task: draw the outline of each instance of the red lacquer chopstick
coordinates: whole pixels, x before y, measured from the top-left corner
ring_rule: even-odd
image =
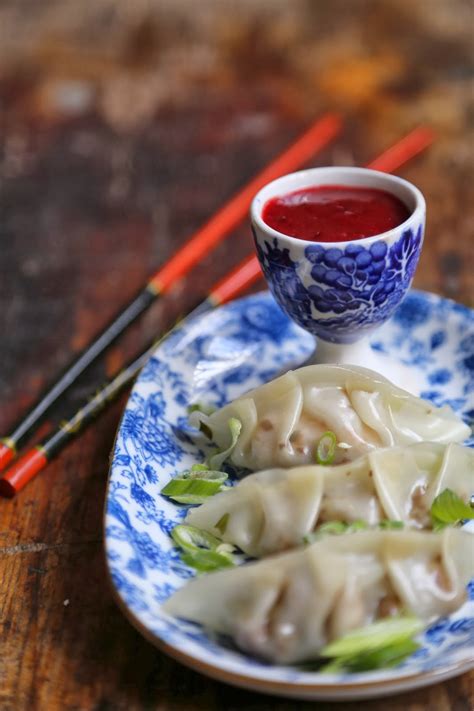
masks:
[[[132,300],[76,359],[50,388],[45,391],[8,436],[0,440],[0,472],[14,457],[17,450],[52,405],[92,362],[96,360],[111,343],[154,302],[169,290],[174,283],[186,274],[242,221],[247,214],[253,195],[268,182],[300,167],[323,148],[339,133],[342,123],[338,114],[329,113],[317,121],[292,144],[270,163],[241,190],[232,198],[201,228],[191,238],[167,263],[156,272],[136,297]]]
[[[113,379],[99,390],[95,396],[68,421],[64,423],[50,436],[23,456],[8,470],[0,481],[0,496],[11,498],[19,491],[72,439],[78,434],[132,381],[151,355],[157,344],[155,343]],[[206,299],[189,314],[189,318],[196,316],[230,300],[244,291],[262,275],[257,257],[253,255],[244,261],[219,282],[215,286]],[[366,166],[386,172],[391,172],[427,148],[434,141],[434,136],[429,128],[419,127],[406,136]]]
[[[87,403],[79,409],[73,417],[59,426],[54,432],[20,458],[4,475],[0,480],[0,496],[11,498],[17,493],[57,455],[69,441],[83,431],[112,400],[116,398],[125,387],[131,383],[150,357],[157,346],[156,341],[143,353],[127,365],[115,378],[103,385]],[[207,312],[239,295],[261,276],[260,265],[253,256],[243,261],[240,265],[217,283],[205,299],[190,312],[189,317],[194,317]],[[159,342],[171,333],[172,329],[157,342]]]
[[[430,146],[434,142],[435,135],[432,129],[426,126],[419,126],[393,145],[372,161],[365,167],[383,172],[393,172]]]

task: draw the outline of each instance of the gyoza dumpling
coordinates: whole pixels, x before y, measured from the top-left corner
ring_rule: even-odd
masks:
[[[336,466],[305,466],[288,469],[271,469],[247,476],[231,489],[213,496],[200,506],[190,509],[186,518],[186,523],[208,531],[226,542],[234,544],[251,556],[260,557],[300,545],[304,536],[312,532],[319,523],[335,520],[350,523],[359,519],[373,525],[384,519],[393,519],[418,528],[430,526],[430,508],[434,498],[446,488],[450,488],[465,501],[469,500],[474,488],[474,451],[456,444],[419,443],[415,445],[377,450],[352,462]]]
[[[228,425],[230,418],[237,418],[242,424],[240,436],[229,457],[234,465],[255,471],[272,467],[285,467],[314,462],[315,446],[323,433],[329,430],[335,433],[338,442],[350,445],[349,449],[337,448],[335,463],[350,461],[376,448],[410,444],[421,441],[458,442],[470,436],[470,428],[447,406],[439,408],[400,389],[375,372],[355,366],[313,365],[292,371],[251,391],[210,415],[194,412],[190,419],[193,424],[203,424],[210,430],[214,442],[224,451],[230,446],[231,438]]]
[[[324,645],[350,631],[403,610],[427,621],[436,616],[448,614],[458,608],[466,598],[465,586],[474,574],[474,536],[459,529],[446,529],[441,533],[390,531],[364,532],[328,537],[305,548],[260,561],[202,576],[188,583],[165,603],[164,610],[170,614],[197,622],[217,632],[230,635],[242,650],[279,663],[299,662],[315,658]]]

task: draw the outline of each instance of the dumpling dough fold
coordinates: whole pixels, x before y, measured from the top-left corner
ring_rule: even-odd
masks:
[[[474,536],[460,529],[446,529],[441,533],[410,531],[392,531],[364,532],[328,537],[305,548],[241,566],[197,577],[171,596],[164,605],[164,612],[199,623],[210,629],[230,636],[242,650],[276,663],[296,663],[315,658],[325,644],[355,629],[403,610],[416,615],[425,621],[455,611],[465,600],[465,586],[474,574]]]
[[[304,536],[312,532],[318,524],[328,521],[337,520],[349,523],[360,519],[373,526],[384,519],[402,521],[410,527],[421,528],[431,527],[430,508],[434,498],[446,488],[450,488],[466,502],[474,491],[474,451],[456,444],[445,445],[425,442],[414,445],[377,450],[352,462],[336,466],[304,466],[287,469],[270,469],[247,476],[231,489],[213,496],[200,506],[190,509],[186,518],[186,523],[206,530],[254,557],[260,557],[300,545]]]
[[[230,444],[229,420],[233,417],[238,418],[242,424],[240,437],[229,458],[234,465],[256,471],[272,467],[294,466],[313,462],[315,446],[323,433],[329,430],[334,432],[338,441],[350,446],[345,449],[338,448],[336,463],[352,460],[377,448],[411,444],[422,441],[434,441],[442,443],[460,442],[470,435],[470,428],[447,406],[439,408],[398,388],[375,372],[357,366],[313,365],[292,371],[249,392],[210,415],[194,412],[189,420],[196,425],[204,424],[211,432],[214,443],[224,451]]]

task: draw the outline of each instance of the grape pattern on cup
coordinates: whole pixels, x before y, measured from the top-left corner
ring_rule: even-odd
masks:
[[[421,224],[417,230],[406,229],[398,240],[391,244],[382,239],[372,242],[368,247],[354,241],[341,248],[312,243],[305,246],[304,253],[292,254],[293,249],[279,246],[277,240],[258,239],[254,231],[257,254],[268,285],[277,301],[287,314],[306,330],[326,340],[338,343],[351,343],[380,325],[391,316],[410,286],[419,260],[423,238],[423,229]]]

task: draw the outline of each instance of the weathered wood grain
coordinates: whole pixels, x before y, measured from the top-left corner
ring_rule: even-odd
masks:
[[[0,320],[2,337],[0,431],[3,435],[43,387],[212,211],[319,113],[333,107],[346,112],[346,129],[340,141],[319,158],[318,163],[363,163],[415,124],[428,120],[439,133],[435,148],[401,172],[424,191],[428,205],[428,229],[415,285],[474,306],[472,104],[472,3],[468,0],[335,0],[331,3],[270,1],[164,0],[159,3],[45,1],[36,5],[5,0],[0,6],[0,124],[2,132],[0,163]],[[312,708],[342,710],[347,704],[308,704],[261,696],[216,683],[182,667],[155,650],[129,624],[113,603],[107,584],[102,548],[102,512],[109,453],[125,398],[121,399],[14,501],[0,501],[0,711],[93,711],[260,709]],[[78,404],[97,380],[112,372],[252,249],[248,225],[243,225],[162,303],[156,305],[97,366],[90,370],[49,418],[52,424]],[[354,709],[406,711],[468,711],[474,702],[472,674],[442,684],[388,700],[353,704]]]

